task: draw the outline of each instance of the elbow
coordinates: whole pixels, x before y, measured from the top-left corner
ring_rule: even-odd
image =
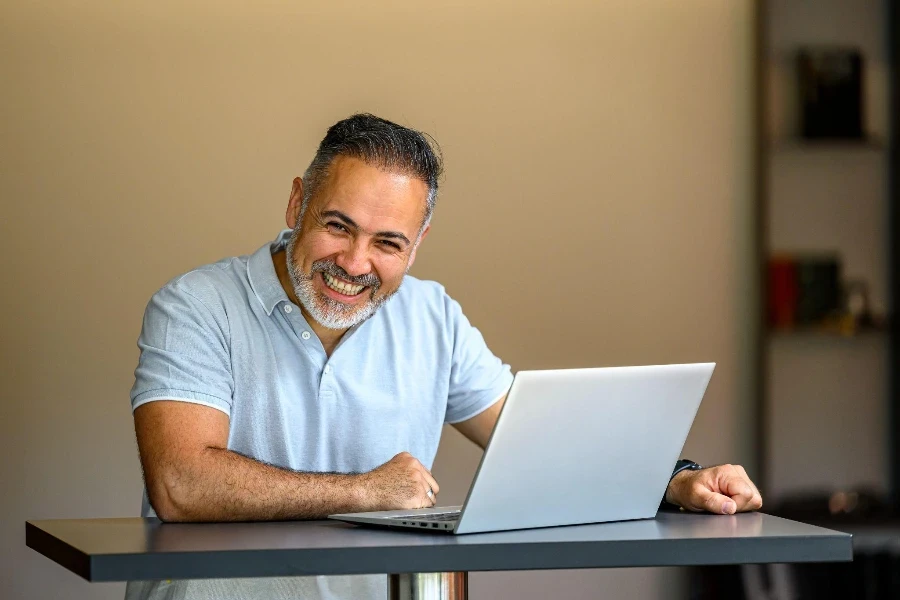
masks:
[[[158,518],[165,523],[175,523],[184,522],[184,520],[175,512],[169,507],[165,505],[162,505],[158,507],[154,506],[154,510]],[[153,505],[152,501],[150,505]]]
[[[164,522],[184,522],[193,520],[189,497],[185,497],[183,486],[177,483],[177,477],[167,474],[160,477],[155,481],[147,481],[147,493],[150,504],[159,519]]]
[[[169,503],[151,497],[150,503],[153,508],[156,515],[162,522],[169,523],[175,523],[188,521],[183,514],[181,514],[175,506]]]
[[[149,501],[159,519],[165,522],[205,522],[218,520],[220,516],[206,489],[209,478],[204,475],[208,470],[208,463],[203,455],[193,456],[183,454],[153,464],[151,468],[145,470],[145,483]]]

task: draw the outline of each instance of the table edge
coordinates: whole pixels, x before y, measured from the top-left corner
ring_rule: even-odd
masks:
[[[525,543],[511,552],[509,544],[482,544],[478,546],[441,546],[439,558],[419,547],[222,550],[200,552],[173,552],[147,557],[146,553],[87,554],[43,530],[38,522],[26,522],[26,545],[91,583],[148,579],[177,579],[374,574],[435,571],[438,562],[441,570],[470,572],[674,566],[692,566],[760,563],[847,562],[853,559],[852,534],[819,528],[830,533],[816,536],[777,536],[762,538],[651,540],[622,540],[605,549],[593,541],[565,542],[543,542],[530,548]],[[646,552],[647,543],[656,544],[660,551]],[[781,545],[774,554],[771,548],[772,543]]]

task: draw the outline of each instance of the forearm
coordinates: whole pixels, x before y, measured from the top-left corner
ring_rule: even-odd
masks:
[[[191,459],[182,461],[165,469],[160,482],[151,489],[151,502],[162,520],[169,521],[248,521],[322,518],[330,514],[364,510],[364,475],[295,472],[262,463],[226,449],[209,447]]]

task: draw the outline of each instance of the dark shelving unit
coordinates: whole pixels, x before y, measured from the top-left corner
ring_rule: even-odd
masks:
[[[900,515],[900,325],[895,318],[890,328],[889,360],[890,386],[889,428],[890,480],[891,500],[896,514]],[[889,253],[889,279],[890,301],[894,307],[900,300],[900,149],[895,141],[889,146],[888,171],[890,200],[889,209],[890,248]],[[887,0],[888,17],[887,22],[888,59],[890,64],[890,91],[889,108],[890,120],[889,127],[894,139],[900,130],[900,7],[896,0]]]
[[[889,122],[885,132],[878,131],[861,138],[806,139],[799,136],[789,127],[774,135],[770,121],[772,69],[779,68],[790,74],[792,50],[784,46],[784,24],[780,21],[781,39],[772,41],[772,7],[779,0],[759,0],[755,5],[755,77],[756,85],[755,120],[755,218],[758,302],[757,327],[754,352],[756,440],[754,475],[764,493],[773,484],[769,465],[779,458],[770,455],[769,443],[772,433],[769,422],[773,414],[770,393],[772,378],[770,362],[773,343],[784,345],[795,339],[800,343],[841,344],[861,340],[883,340],[887,349],[887,402],[886,460],[889,479],[886,488],[893,504],[900,510],[900,329],[896,318],[890,318],[895,301],[900,300],[900,213],[897,209],[900,184],[900,159],[893,132],[900,131],[900,102],[898,94],[897,66],[900,62],[898,8],[895,0],[884,0],[886,57],[888,64]],[[887,160],[887,190],[889,215],[887,227],[887,286],[886,309],[889,319],[883,327],[863,329],[850,335],[814,328],[779,330],[770,328],[767,322],[767,262],[775,249],[771,245],[773,209],[772,161],[787,155],[812,158],[826,154],[841,156],[872,156],[876,160]],[[823,40],[807,40],[811,45]],[[806,34],[813,29],[801,28]],[[778,4],[783,11],[784,1]]]
[[[790,64],[790,52],[773,49],[773,34],[770,30],[773,0],[759,0],[754,3],[755,108],[754,173],[755,284],[758,291],[753,363],[755,453],[752,474],[765,498],[773,478],[768,466],[778,459],[770,454],[772,399],[768,396],[773,377],[770,360],[774,347],[816,346],[844,351],[883,345],[885,362],[885,451],[888,503],[872,503],[861,493],[856,514],[836,515],[801,503],[779,506],[769,501],[763,510],[786,517],[854,534],[855,561],[846,565],[811,564],[793,567],[790,572],[796,598],[900,598],[900,511],[900,320],[896,317],[900,299],[900,150],[896,141],[900,123],[900,0],[882,0],[885,58],[887,65],[887,121],[885,131],[862,139],[842,140],[803,140],[788,131],[772,136],[769,110],[772,65],[784,69]],[[830,156],[860,158],[860,162],[885,159],[887,215],[885,224],[887,285],[885,302],[887,321],[883,326],[859,331],[851,335],[813,329],[773,330],[767,319],[768,271],[772,237],[773,157],[803,162],[802,156],[815,160]],[[703,600],[720,596],[704,594],[710,582],[720,583],[722,589],[747,591],[747,573],[741,567],[700,569],[692,575],[691,597]],[[770,570],[763,578],[770,582],[786,573]],[[816,2],[805,6],[823,11],[834,4]],[[854,11],[859,6],[847,1],[843,8]],[[800,27],[805,34],[813,29]]]

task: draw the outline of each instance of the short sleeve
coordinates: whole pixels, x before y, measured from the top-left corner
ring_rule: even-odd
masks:
[[[482,335],[466,318],[459,304],[451,298],[445,295],[445,312],[452,342],[452,353],[448,402],[445,419],[446,423],[457,423],[473,417],[482,412],[502,397],[510,388],[513,378],[509,364],[505,364],[489,350]]]
[[[196,291],[192,292],[182,279],[168,284],[152,297],[146,309],[138,344],[140,355],[131,396],[132,410],[148,402],[159,400],[178,400],[213,407],[230,415],[234,386],[231,366],[227,317],[223,306],[201,301]]]

